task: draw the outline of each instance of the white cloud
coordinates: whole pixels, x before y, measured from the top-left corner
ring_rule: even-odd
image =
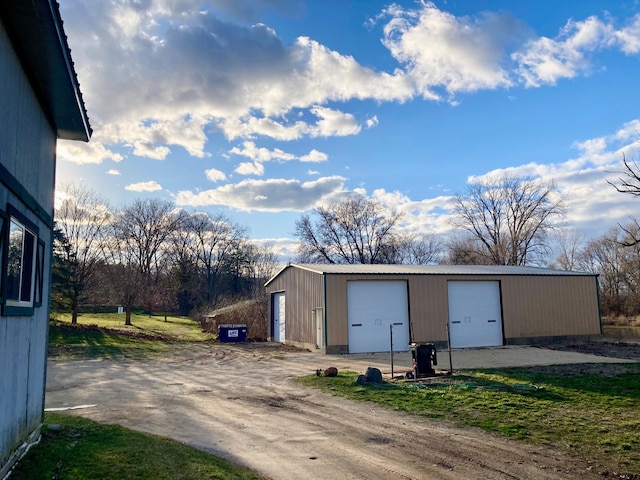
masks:
[[[66,161],[81,164],[100,164],[106,160],[111,160],[118,163],[124,159],[122,155],[107,148],[101,143],[94,141],[87,143],[83,143],[75,141],[62,140],[58,140],[57,145],[57,158],[62,161]]]
[[[534,87],[590,72],[589,54],[606,47],[617,47],[630,55],[640,52],[640,15],[619,30],[595,17],[568,23],[556,38],[531,38],[525,43],[526,27],[507,15],[487,12],[473,16],[457,17],[425,1],[410,9],[392,5],[376,19],[383,24],[383,42],[398,64],[393,71],[376,71],[359,63],[354,57],[337,52],[304,35],[286,45],[270,26],[258,22],[256,16],[267,8],[291,9],[289,2],[226,2],[218,0],[150,0],[132,3],[67,0],[61,4],[67,33],[95,134],[89,147],[60,142],[59,155],[62,160],[83,163],[124,160],[115,147],[139,156],[165,160],[178,146],[194,157],[206,157],[207,140],[213,126],[229,139],[267,137],[280,141],[353,135],[378,124],[378,117],[365,112],[360,116],[333,106],[356,100],[373,100],[377,102],[406,102],[419,95],[428,100],[446,100],[456,105],[456,93],[511,87],[517,82]],[[251,27],[228,19],[256,18]],[[230,17],[215,15],[224,10]]]
[[[562,79],[590,74],[597,52],[616,48],[628,55],[640,54],[640,14],[619,30],[608,17],[569,21],[555,37],[535,37],[528,28],[507,15],[492,13],[457,17],[428,2],[416,3],[415,9],[391,5],[376,19],[383,25],[383,43],[397,63],[387,71],[377,71],[360,64],[358,60],[303,36],[287,44],[269,26],[258,23],[260,11],[268,5],[285,6],[289,3],[209,0],[147,0],[143,2],[96,2],[92,0],[64,0],[61,7],[79,78],[95,132],[91,143],[58,141],[58,159],[66,162],[99,164],[107,161],[120,162],[135,155],[163,160],[182,149],[195,158],[207,157],[208,137],[215,128],[230,140],[247,140],[227,152],[250,159],[235,166],[236,174],[264,176],[266,161],[325,162],[329,155],[316,149],[295,153],[291,149],[257,147],[257,138],[266,137],[278,141],[357,135],[380,122],[375,113],[353,109],[352,100],[364,100],[359,106],[385,102],[406,102],[418,96],[431,101],[459,102],[455,95],[473,91],[553,85]],[[572,218],[580,225],[606,218],[609,212],[634,212],[630,201],[602,180],[619,165],[621,152],[635,153],[640,121],[633,121],[609,135],[576,142],[577,157],[553,165],[528,164],[485,174],[507,172],[556,180],[571,206]],[[224,205],[245,211],[302,211],[345,194],[343,176],[328,176],[309,182],[280,179],[246,180],[202,192],[182,191],[175,197],[181,205]],[[405,212],[407,223],[431,232],[447,232],[451,196],[415,202],[400,193],[380,190],[373,195]],[[162,191],[158,182],[141,182],[124,187],[133,191]],[[227,181],[225,173],[214,168],[204,172],[211,182]],[[227,19],[251,19],[252,27]],[[216,16],[211,12],[223,8],[230,16]],[[308,170],[307,175],[320,175],[317,170]]]
[[[295,180],[276,179],[264,180],[244,180],[236,184],[228,184],[218,188],[197,193],[189,191],[182,191],[178,193],[175,200],[177,205],[197,207],[217,205],[224,205],[240,210],[249,211],[253,210],[274,212],[287,211],[304,211],[342,192],[345,181],[344,177],[335,176],[320,178],[314,181],[302,182]]]
[[[252,239],[251,242],[260,248],[275,252],[282,265],[278,269],[284,266],[287,262],[294,261],[298,257],[297,245],[297,241],[293,240],[290,238],[264,238],[262,239]]]
[[[142,144],[165,142],[165,146],[180,145],[196,156],[201,154],[205,125],[231,118],[250,118],[258,111],[264,120],[273,120],[297,108],[307,109],[331,101],[347,101],[353,98],[390,100],[409,99],[412,94],[411,84],[400,71],[391,74],[377,72],[362,66],[353,58],[331,50],[306,37],[300,37],[290,45],[283,44],[271,27],[258,23],[250,27],[225,21],[215,15],[209,2],[181,1],[179,6],[158,0],[138,3],[133,6],[107,2],[98,5],[89,0],[70,0],[62,5],[66,28],[83,91],[96,130],[111,129],[116,125],[129,125],[117,133],[125,138],[122,143],[136,147],[129,134],[135,132]],[[312,135],[343,134],[341,130],[326,129],[321,125],[310,128]],[[259,127],[268,135],[269,121],[244,124]],[[171,139],[168,131],[176,132]]]
[[[312,162],[314,163],[328,161],[328,155],[313,148],[309,153],[300,157],[299,158],[301,162]]]
[[[623,52],[630,55],[640,53],[640,14],[637,14],[632,21],[627,27],[623,28],[615,33],[615,37]]]
[[[517,33],[517,23],[512,19],[504,15],[485,13],[474,18],[466,17],[458,17],[440,10],[431,2],[424,2],[421,9],[407,10],[395,5],[386,10],[385,14],[391,18],[384,27],[384,44],[395,58],[403,65],[421,95],[430,99],[439,99],[440,95],[433,89],[442,88],[450,93],[509,87],[512,83],[507,72],[501,64],[506,43]]]
[[[149,181],[147,182],[142,182],[126,185],[125,189],[129,191],[142,192],[151,192],[163,190],[161,186],[158,182],[154,181]]]
[[[217,121],[217,126],[225,135],[229,139],[252,137],[256,135],[260,135],[283,141],[289,141],[307,137],[321,137],[357,135],[361,130],[361,126],[353,115],[317,105],[309,109],[309,113],[318,119],[313,123],[298,120],[292,123],[282,120],[278,121],[267,117],[259,117],[250,115],[242,117],[226,117]]]
[[[234,171],[239,174],[244,175],[250,175],[263,176],[265,172],[264,165],[260,162],[242,162],[236,167]]]
[[[328,159],[328,155],[313,148],[308,154],[298,157],[295,155],[277,148],[272,150],[262,147],[257,147],[255,143],[251,141],[244,141],[241,147],[233,147],[228,153],[233,155],[237,155],[247,157],[253,160],[252,162],[242,162],[235,168],[235,172],[242,175],[256,175],[260,176],[264,175],[265,171],[264,163],[271,161],[283,162],[297,160],[304,162],[322,162]]]
[[[223,181],[227,178],[224,172],[213,168],[211,169],[205,170],[205,174],[208,180],[209,180],[213,182]]]
[[[322,137],[354,135],[359,133],[361,128],[353,115],[324,107],[316,106],[310,111],[321,119],[317,123],[317,128],[310,133],[312,137],[318,136]]]
[[[637,158],[640,154],[638,135],[640,120],[634,120],[624,124],[619,130],[608,135],[576,142],[574,146],[580,155],[562,162],[549,164],[531,163],[492,170],[480,175],[467,177],[468,183],[498,178],[504,175],[533,178],[555,182],[566,206],[567,216],[563,221],[589,238],[602,234],[602,226],[618,221],[624,223],[631,217],[637,218],[638,199],[617,192],[606,180],[613,181],[620,177],[622,166],[622,152],[629,159]],[[401,227],[415,233],[430,233],[447,234],[453,232],[452,222],[455,193],[464,194],[465,190],[422,200],[413,200],[401,192],[378,189],[370,196],[402,214]],[[360,188],[353,191],[366,196],[366,190]]]
[[[106,172],[108,175],[112,175],[117,176],[121,175],[121,172],[119,170],[115,169],[111,169]]]
[[[266,148],[260,148],[256,146],[254,142],[248,141],[243,143],[241,148],[237,147],[233,147],[229,152],[231,154],[239,155],[247,157],[255,161],[263,162],[273,160],[278,160],[282,161],[293,160],[296,158],[293,154],[282,151],[284,150],[278,149],[270,150]]]
[[[589,71],[591,64],[586,54],[607,46],[611,43],[614,33],[612,27],[604,23],[596,17],[590,17],[586,20],[581,22],[569,21],[561,31],[557,39],[542,37],[529,41],[520,52],[515,52],[512,56],[519,66],[518,72],[527,87],[537,87],[543,84],[554,84],[561,78],[571,78]]]
[[[624,222],[627,217],[637,216],[637,199],[617,192],[606,180],[615,181],[620,175],[622,164],[622,152],[626,154],[628,158],[632,158],[640,152],[640,146],[632,132],[633,128],[638,125],[638,121],[634,120],[625,124],[617,131],[609,135],[586,140],[573,144],[579,150],[579,156],[561,163],[547,164],[529,164],[494,170],[479,176],[468,177],[469,182],[492,178],[506,174],[522,177],[540,178],[545,181],[554,181],[563,197],[567,212],[567,223],[588,236],[602,235],[602,225],[611,225],[612,220]]]

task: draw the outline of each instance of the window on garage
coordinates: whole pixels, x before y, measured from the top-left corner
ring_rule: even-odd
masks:
[[[5,232],[7,227],[8,221],[8,217],[4,211],[0,210],[0,306],[4,304],[4,291],[5,281],[4,277],[5,251],[6,249],[5,244],[5,240],[7,236]]]
[[[45,245],[38,237],[38,228],[16,209],[10,206],[7,214],[2,214],[2,219],[0,243],[0,251],[2,255],[3,265],[1,278],[2,290],[2,315],[33,315],[33,307],[42,305],[43,293]]]

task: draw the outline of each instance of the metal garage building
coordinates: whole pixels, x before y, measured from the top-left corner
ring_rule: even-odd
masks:
[[[267,327],[270,340],[335,353],[389,352],[391,331],[394,351],[405,351],[411,342],[432,342],[441,347],[446,346],[448,329],[452,348],[496,346],[515,344],[539,344],[584,339],[602,334],[596,274],[530,267],[438,265],[434,266],[392,265],[288,264],[264,285],[270,299],[270,313]]]

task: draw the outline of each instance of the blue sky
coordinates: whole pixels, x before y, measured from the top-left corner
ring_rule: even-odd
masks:
[[[190,211],[220,212],[249,229],[251,238],[277,246],[285,258],[291,251],[295,220],[313,208],[359,191],[403,213],[403,229],[454,236],[449,219],[452,196],[465,191],[468,182],[506,173],[555,181],[568,207],[564,224],[591,239],[635,215],[638,201],[616,192],[605,180],[615,178],[623,155],[637,159],[640,145],[640,3],[600,1],[447,1],[425,2],[254,0],[60,0],[62,17],[94,133],[91,143],[58,142],[58,184],[83,183],[118,207],[137,198],[165,198]]]

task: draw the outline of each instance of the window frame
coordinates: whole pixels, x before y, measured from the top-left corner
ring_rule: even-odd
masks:
[[[5,303],[5,270],[7,250],[6,246],[8,237],[8,231],[9,217],[6,212],[0,209],[0,310]]]
[[[35,239],[37,240],[36,249],[35,269],[34,290],[33,294],[34,296],[34,307],[41,307],[43,303],[44,273],[44,269],[46,253],[45,248],[46,246],[44,241],[39,236]]]
[[[34,314],[35,307],[42,305],[43,294],[42,289],[44,285],[39,281],[44,279],[44,265],[37,265],[41,259],[44,263],[44,242],[40,239],[38,227],[16,208],[9,204],[4,216],[2,236],[2,280],[2,316],[30,316]],[[30,261],[29,296],[28,300],[23,300],[24,292],[24,249],[21,254],[18,299],[8,297],[8,261],[11,224],[16,223],[23,230],[23,250],[25,245],[24,234],[26,232],[33,237],[32,252]],[[35,298],[37,293],[40,298]]]

